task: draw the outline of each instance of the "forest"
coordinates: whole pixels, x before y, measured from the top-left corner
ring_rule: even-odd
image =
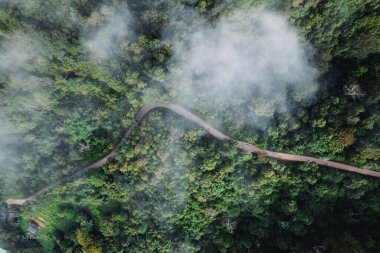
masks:
[[[340,170],[312,162],[283,161],[238,149],[232,141],[216,138],[205,128],[170,110],[154,109],[140,121],[135,120],[141,108],[153,103],[171,103],[186,109],[231,138],[256,145],[259,149],[312,157],[345,164],[377,173],[380,168],[380,3],[375,0],[27,0],[0,0],[0,248],[12,252],[51,252],[132,253],[149,252],[182,253],[203,252],[244,253],[262,252],[339,253],[380,253],[380,178]],[[6,205],[7,199],[23,199],[54,185],[24,205]],[[104,163],[79,175],[75,173],[111,153]],[[130,126],[135,126],[126,139],[121,139]]]

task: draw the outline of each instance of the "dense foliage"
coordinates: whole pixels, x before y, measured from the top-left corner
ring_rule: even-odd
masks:
[[[196,112],[209,122],[218,122],[218,127],[235,138],[247,141],[272,150],[309,155],[342,162],[380,172],[380,3],[374,0],[252,1],[191,0],[97,1],[88,0],[74,1],[56,0],[14,1],[0,1],[0,53],[3,59],[0,65],[0,118],[5,121],[0,124],[2,150],[0,188],[1,201],[11,197],[23,197],[103,156],[110,151],[143,104],[157,100],[173,102],[177,95],[168,83],[175,68],[171,60],[175,50],[163,33],[174,27],[180,38],[206,21],[212,23],[235,10],[252,10],[265,3],[268,9],[283,13],[311,45],[312,58],[320,73],[318,91],[312,100],[302,99],[304,94],[288,92],[286,98],[290,109],[285,113],[276,113],[264,129],[248,123],[246,118],[236,118],[233,113],[237,110],[243,115],[266,113],[249,110],[253,96],[220,103],[208,109],[201,103]],[[79,252],[380,252],[380,182],[375,179],[333,170],[312,164],[295,164],[266,159],[238,151],[232,143],[217,141],[196,126],[167,111],[155,111],[148,116],[142,124],[124,144],[118,154],[101,169],[90,173],[85,177],[60,187],[20,210],[20,220],[12,226],[5,225],[1,228],[0,242],[17,252]],[[106,20],[108,10],[127,17],[126,26],[134,29],[128,34],[111,34],[111,47],[99,50],[104,44],[87,44],[83,38],[102,37],[101,28],[113,23]],[[32,238],[20,241],[20,235],[27,232],[28,221],[34,217],[42,217],[48,224]],[[201,18],[173,24],[169,21],[174,11],[191,10]]]

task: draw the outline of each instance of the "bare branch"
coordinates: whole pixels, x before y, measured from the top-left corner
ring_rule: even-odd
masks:
[[[223,221],[222,222],[223,227],[225,227],[227,231],[231,233],[236,229],[237,223],[237,222],[232,220],[228,217],[224,217]]]
[[[349,96],[350,96],[355,99],[356,98],[358,98],[366,96],[366,94],[361,88],[358,84],[352,84],[344,86],[343,91],[344,89],[344,95]]]
[[[91,149],[90,146],[89,142],[87,140],[85,143],[81,142],[83,143],[79,143],[78,148],[79,148],[79,152],[82,153],[90,150]]]

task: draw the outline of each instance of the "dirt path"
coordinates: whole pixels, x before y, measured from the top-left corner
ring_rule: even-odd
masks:
[[[83,168],[68,176],[64,176],[54,183],[38,191],[24,199],[8,199],[5,204],[12,205],[25,205],[36,197],[50,191],[65,182],[68,182],[80,177],[87,172],[93,169],[98,168],[106,164],[109,158],[115,155],[126,138],[128,138],[131,133],[141,122],[147,114],[153,110],[160,109],[167,109],[172,111],[194,123],[205,130],[212,136],[220,140],[228,140],[236,142],[237,148],[244,151],[279,160],[297,162],[313,162],[320,165],[355,173],[373,177],[380,178],[380,172],[368,170],[344,164],[301,155],[295,155],[270,151],[261,149],[252,144],[241,141],[235,140],[221,132],[194,114],[178,105],[169,103],[156,103],[143,106],[137,114],[131,126],[126,131],[121,139],[117,143],[114,149],[108,154],[84,168]]]

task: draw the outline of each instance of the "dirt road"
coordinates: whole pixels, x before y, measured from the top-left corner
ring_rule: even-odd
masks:
[[[143,106],[137,114],[132,124],[125,132],[122,138],[117,143],[114,149],[106,155],[88,166],[77,171],[71,175],[62,177],[62,178],[52,184],[47,186],[24,199],[9,199],[5,202],[9,205],[25,205],[36,197],[50,191],[65,182],[68,182],[80,177],[87,172],[100,167],[107,163],[108,159],[116,154],[125,139],[128,138],[131,133],[141,122],[147,114],[153,110],[160,109],[167,109],[172,111],[194,123],[205,130],[212,136],[220,140],[228,140],[236,142],[237,148],[244,151],[279,160],[297,162],[313,162],[323,166],[331,167],[337,169],[373,177],[380,178],[380,172],[363,169],[346,164],[329,161],[307,156],[287,154],[285,153],[275,152],[261,149],[252,144],[241,141],[235,140],[221,132],[211,125],[206,122],[196,115],[178,105],[169,103],[155,103]]]

